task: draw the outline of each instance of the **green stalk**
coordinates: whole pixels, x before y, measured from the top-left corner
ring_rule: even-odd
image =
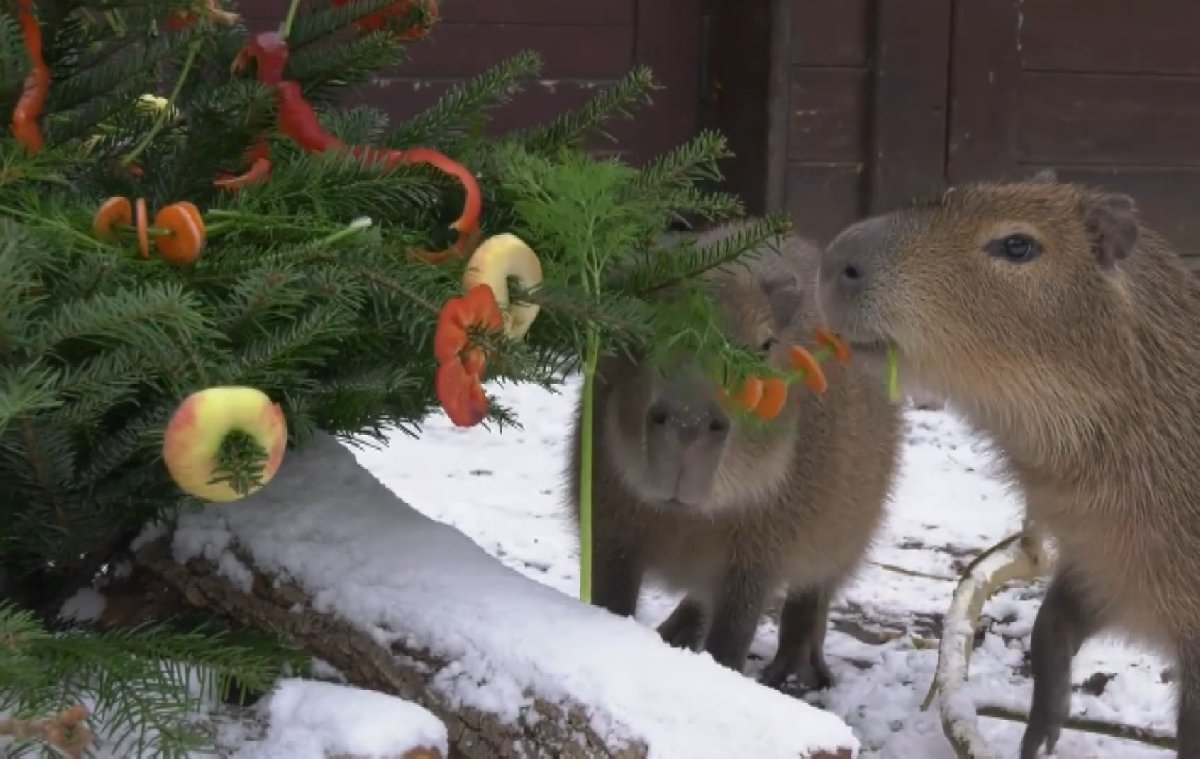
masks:
[[[279,32],[281,37],[286,40],[290,34],[297,12],[299,4],[299,0],[291,0],[286,16],[281,25]]]
[[[170,113],[174,109],[184,83],[194,63],[201,44],[201,40],[196,40],[189,47],[188,53],[179,75],[168,98],[168,102],[157,115],[155,122],[147,133],[131,152],[120,161],[123,166],[128,166],[144,151],[163,128]]]
[[[580,599],[585,603],[590,603],[592,594],[592,520],[593,468],[594,379],[598,362],[599,350],[599,338],[593,326],[587,327],[582,396],[580,495]]]

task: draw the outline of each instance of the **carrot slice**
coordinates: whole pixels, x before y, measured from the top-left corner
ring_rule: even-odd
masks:
[[[751,410],[755,408],[762,400],[764,387],[761,379],[757,377],[748,377],[745,381],[737,397],[737,401],[744,409]]]
[[[806,385],[817,394],[823,393],[827,388],[827,380],[819,363],[809,351],[801,346],[795,345],[790,348],[790,359],[793,367],[804,372]]]
[[[761,399],[753,410],[757,417],[764,420],[773,419],[781,413],[787,398],[787,383],[780,377],[770,377],[762,382],[763,390]]]
[[[832,351],[837,360],[843,364],[849,364],[851,357],[850,350],[844,341],[834,333],[826,329],[818,327],[814,331],[814,335],[818,344],[828,346]]]
[[[116,237],[115,225],[131,226],[132,222],[132,206],[128,198],[123,196],[112,196],[105,200],[99,207],[94,217],[93,224],[93,233],[99,239],[112,242]]]
[[[205,228],[199,212],[195,205],[187,201],[180,201],[164,207],[156,214],[154,223],[156,227],[169,230],[170,234],[156,236],[154,243],[163,259],[174,265],[184,265],[194,262],[199,256],[205,241]]]
[[[139,251],[142,258],[148,258],[149,252],[149,245],[148,214],[145,198],[139,198],[135,201],[136,217],[136,224],[139,247]]]

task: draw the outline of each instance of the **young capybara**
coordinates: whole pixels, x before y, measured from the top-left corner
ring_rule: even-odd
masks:
[[[896,350],[902,378],[944,397],[979,430],[989,435],[1025,497],[1029,516],[1057,540],[1060,562],[1036,618],[1031,643],[1033,700],[1019,756],[1031,759],[1044,744],[1052,752],[1069,712],[1071,661],[1085,639],[1103,630],[1119,631],[1162,651],[1179,664],[1178,757],[1200,758],[1200,445],[1200,293],[1193,275],[1164,239],[1141,223],[1134,200],[1123,194],[1059,182],[1045,174],[1030,181],[962,186],[899,210],[860,221],[842,231],[823,252],[819,286],[821,309],[828,325],[852,344],[856,357]]]
[[[658,631],[669,644],[708,651],[717,662],[741,672],[765,604],[785,585],[787,591],[780,613],[778,651],[759,680],[780,689],[793,677],[805,688],[825,688],[832,682],[823,654],[830,598],[860,563],[881,520],[896,464],[901,416],[877,378],[831,360],[823,363],[829,387],[819,396],[800,383],[793,384],[782,412],[770,424],[748,424],[725,411],[714,383],[705,376],[693,355],[654,366],[623,354],[604,356],[598,368],[595,395],[593,517],[594,541],[594,603],[616,614],[633,616],[646,574],[686,594]],[[763,352],[772,365],[785,369],[792,344],[814,348],[815,288],[819,250],[793,236],[777,251],[763,251],[751,260],[711,272],[705,279],[729,341]],[[568,466],[573,513],[577,517],[581,430],[578,406]],[[704,234],[702,244],[719,239],[737,227],[729,226]]]

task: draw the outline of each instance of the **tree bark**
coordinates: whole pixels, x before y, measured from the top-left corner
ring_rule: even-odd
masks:
[[[170,586],[191,604],[233,618],[236,622],[286,634],[307,651],[327,661],[343,673],[351,684],[395,695],[423,706],[446,724],[452,756],[464,759],[501,759],[534,756],[586,759],[611,756],[615,759],[640,759],[648,754],[645,745],[609,746],[590,728],[584,711],[578,707],[567,710],[536,698],[533,705],[538,719],[526,719],[522,725],[503,724],[497,716],[471,708],[455,709],[429,687],[428,677],[446,664],[421,651],[394,646],[390,652],[342,620],[313,611],[306,595],[292,584],[277,582],[255,571],[252,594],[241,593],[207,561],[193,560],[182,566],[171,558],[168,544],[162,539],[141,547],[136,561]],[[815,759],[850,759],[849,754],[812,757]],[[253,565],[243,556],[246,566]]]

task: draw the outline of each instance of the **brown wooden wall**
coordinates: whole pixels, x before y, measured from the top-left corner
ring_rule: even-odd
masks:
[[[536,51],[543,59],[542,77],[511,103],[496,112],[492,131],[524,127],[544,122],[566,109],[580,105],[596,94],[598,88],[618,80],[638,64],[649,66],[664,89],[655,93],[653,105],[638,112],[636,121],[615,122],[610,133],[620,141],[620,152],[635,163],[688,139],[698,128],[702,0],[448,0],[441,5],[441,20],[427,39],[411,46],[410,59],[355,95],[401,120],[426,108],[456,83],[462,82],[526,49]],[[252,31],[277,27],[288,0],[244,0],[238,5]]]
[[[1200,250],[1200,111],[1200,3],[1195,0],[861,0],[790,0],[786,168],[782,201],[801,229],[822,240],[859,215],[889,208],[913,195],[935,190],[949,182],[1023,177],[1049,165],[1063,177],[1129,192],[1139,200],[1145,219],[1189,255]]]
[[[956,20],[955,60],[976,41],[1004,30],[1013,50],[990,66],[979,60],[959,75],[948,172],[951,179],[968,178],[984,170],[1008,176],[1023,174],[1042,166],[1054,166],[1062,178],[1122,189],[1138,199],[1148,222],[1191,255],[1200,254],[1200,24],[1200,4],[1192,0],[1090,0],[1085,4],[1063,0],[961,0]],[[974,134],[974,128],[986,118],[992,127],[984,136]],[[985,81],[991,82],[995,82],[985,93],[978,90]]]

